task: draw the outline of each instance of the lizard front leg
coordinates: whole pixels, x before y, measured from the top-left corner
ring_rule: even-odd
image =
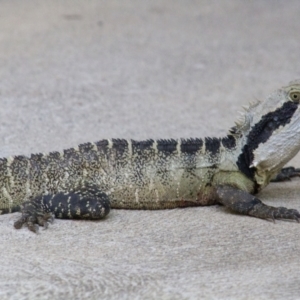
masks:
[[[275,207],[269,206],[265,204],[260,200],[247,192],[240,190],[235,187],[227,185],[222,186],[217,186],[216,191],[218,199],[217,198],[218,202],[222,204],[226,207],[232,211],[238,213],[264,219],[272,219],[273,221],[276,219],[288,219],[295,220],[299,223],[300,214],[297,210],[293,209],[288,209],[284,207]]]
[[[39,196],[29,201],[25,202],[22,206],[22,215],[14,224],[14,226],[17,230],[21,228],[23,224],[27,225],[28,229],[36,233],[38,233],[39,225],[47,228],[49,223],[53,221],[54,217],[69,219],[78,219],[95,220],[104,218],[110,212],[110,202],[108,196],[99,190],[96,186],[88,184],[79,186],[76,190],[66,193],[61,192],[56,194],[44,195]]]

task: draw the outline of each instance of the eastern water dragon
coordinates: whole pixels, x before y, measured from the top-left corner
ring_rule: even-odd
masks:
[[[273,179],[283,180],[300,174],[299,169],[282,167],[299,152],[300,146],[300,81],[296,81],[274,92],[264,100],[253,103],[246,107],[242,117],[224,138],[150,140],[140,141],[119,139],[103,140],[93,143],[82,144],[77,147],[58,152],[53,152],[46,154],[33,154],[29,157],[17,156],[0,159],[0,214],[21,211],[22,215],[13,225],[18,229],[25,223],[31,231],[37,232],[40,225],[46,227],[54,218],[87,219],[101,219],[109,213],[110,208],[131,209],[160,209],[218,204],[222,204],[231,211],[264,219],[291,219],[299,222],[300,214],[297,210],[265,205],[255,195]]]

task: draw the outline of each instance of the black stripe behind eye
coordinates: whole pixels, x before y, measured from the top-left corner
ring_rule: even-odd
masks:
[[[281,126],[283,126],[289,123],[292,117],[298,106],[299,105],[295,103],[290,101],[283,104],[284,105],[273,112],[271,112],[262,117],[262,119],[253,127],[248,136],[247,143],[249,147],[251,145],[252,150],[258,148],[259,144],[266,142],[271,136],[273,132]]]
[[[242,152],[238,158],[237,164],[241,172],[243,172],[247,177],[253,178],[255,169],[250,169],[249,166],[252,162],[254,157],[253,153],[258,147],[261,143],[265,143],[272,135],[272,133],[280,127],[285,125],[289,123],[298,106],[298,104],[291,101],[283,103],[283,106],[274,111],[267,114],[263,116],[259,122],[254,125],[249,133],[246,144],[243,148]]]

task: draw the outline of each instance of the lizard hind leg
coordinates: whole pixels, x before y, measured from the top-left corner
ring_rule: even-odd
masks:
[[[38,232],[39,226],[44,226],[45,230],[51,222],[55,219],[53,218],[74,219],[97,220],[104,218],[110,212],[110,202],[108,196],[97,188],[97,186],[89,184],[83,184],[75,190],[67,193],[60,192],[56,194],[44,195],[39,196],[29,201],[25,202],[22,206],[22,216],[14,223],[14,227],[17,229],[21,228],[23,224],[27,225],[28,229],[34,232]]]
[[[218,202],[228,208],[232,211],[238,213],[264,219],[272,219],[273,221],[276,219],[285,219],[296,220],[298,223],[300,219],[300,214],[297,210],[293,209],[289,209],[284,207],[275,207],[269,206],[265,204],[260,200],[254,196],[244,191],[243,191],[231,186],[226,185],[222,186],[218,186],[216,190]]]

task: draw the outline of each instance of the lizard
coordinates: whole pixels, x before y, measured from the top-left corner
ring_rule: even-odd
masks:
[[[225,137],[218,138],[160,139],[156,140],[150,139],[141,141],[120,139],[101,140],[94,143],[87,143],[59,152],[51,152],[47,154],[32,154],[28,156],[19,155],[0,159],[0,214],[21,211],[21,215],[13,226],[19,230],[25,223],[29,230],[37,233],[40,226],[47,228],[54,218],[84,219],[95,220],[104,218],[112,208],[125,209],[161,209],[222,204],[232,212],[264,219],[289,219],[299,222],[300,214],[297,210],[266,205],[255,195],[273,180],[283,180],[300,175],[300,169],[282,167],[297,154],[300,148],[300,80],[294,82],[273,92],[263,101],[257,101],[244,108],[242,116],[229,131]]]

